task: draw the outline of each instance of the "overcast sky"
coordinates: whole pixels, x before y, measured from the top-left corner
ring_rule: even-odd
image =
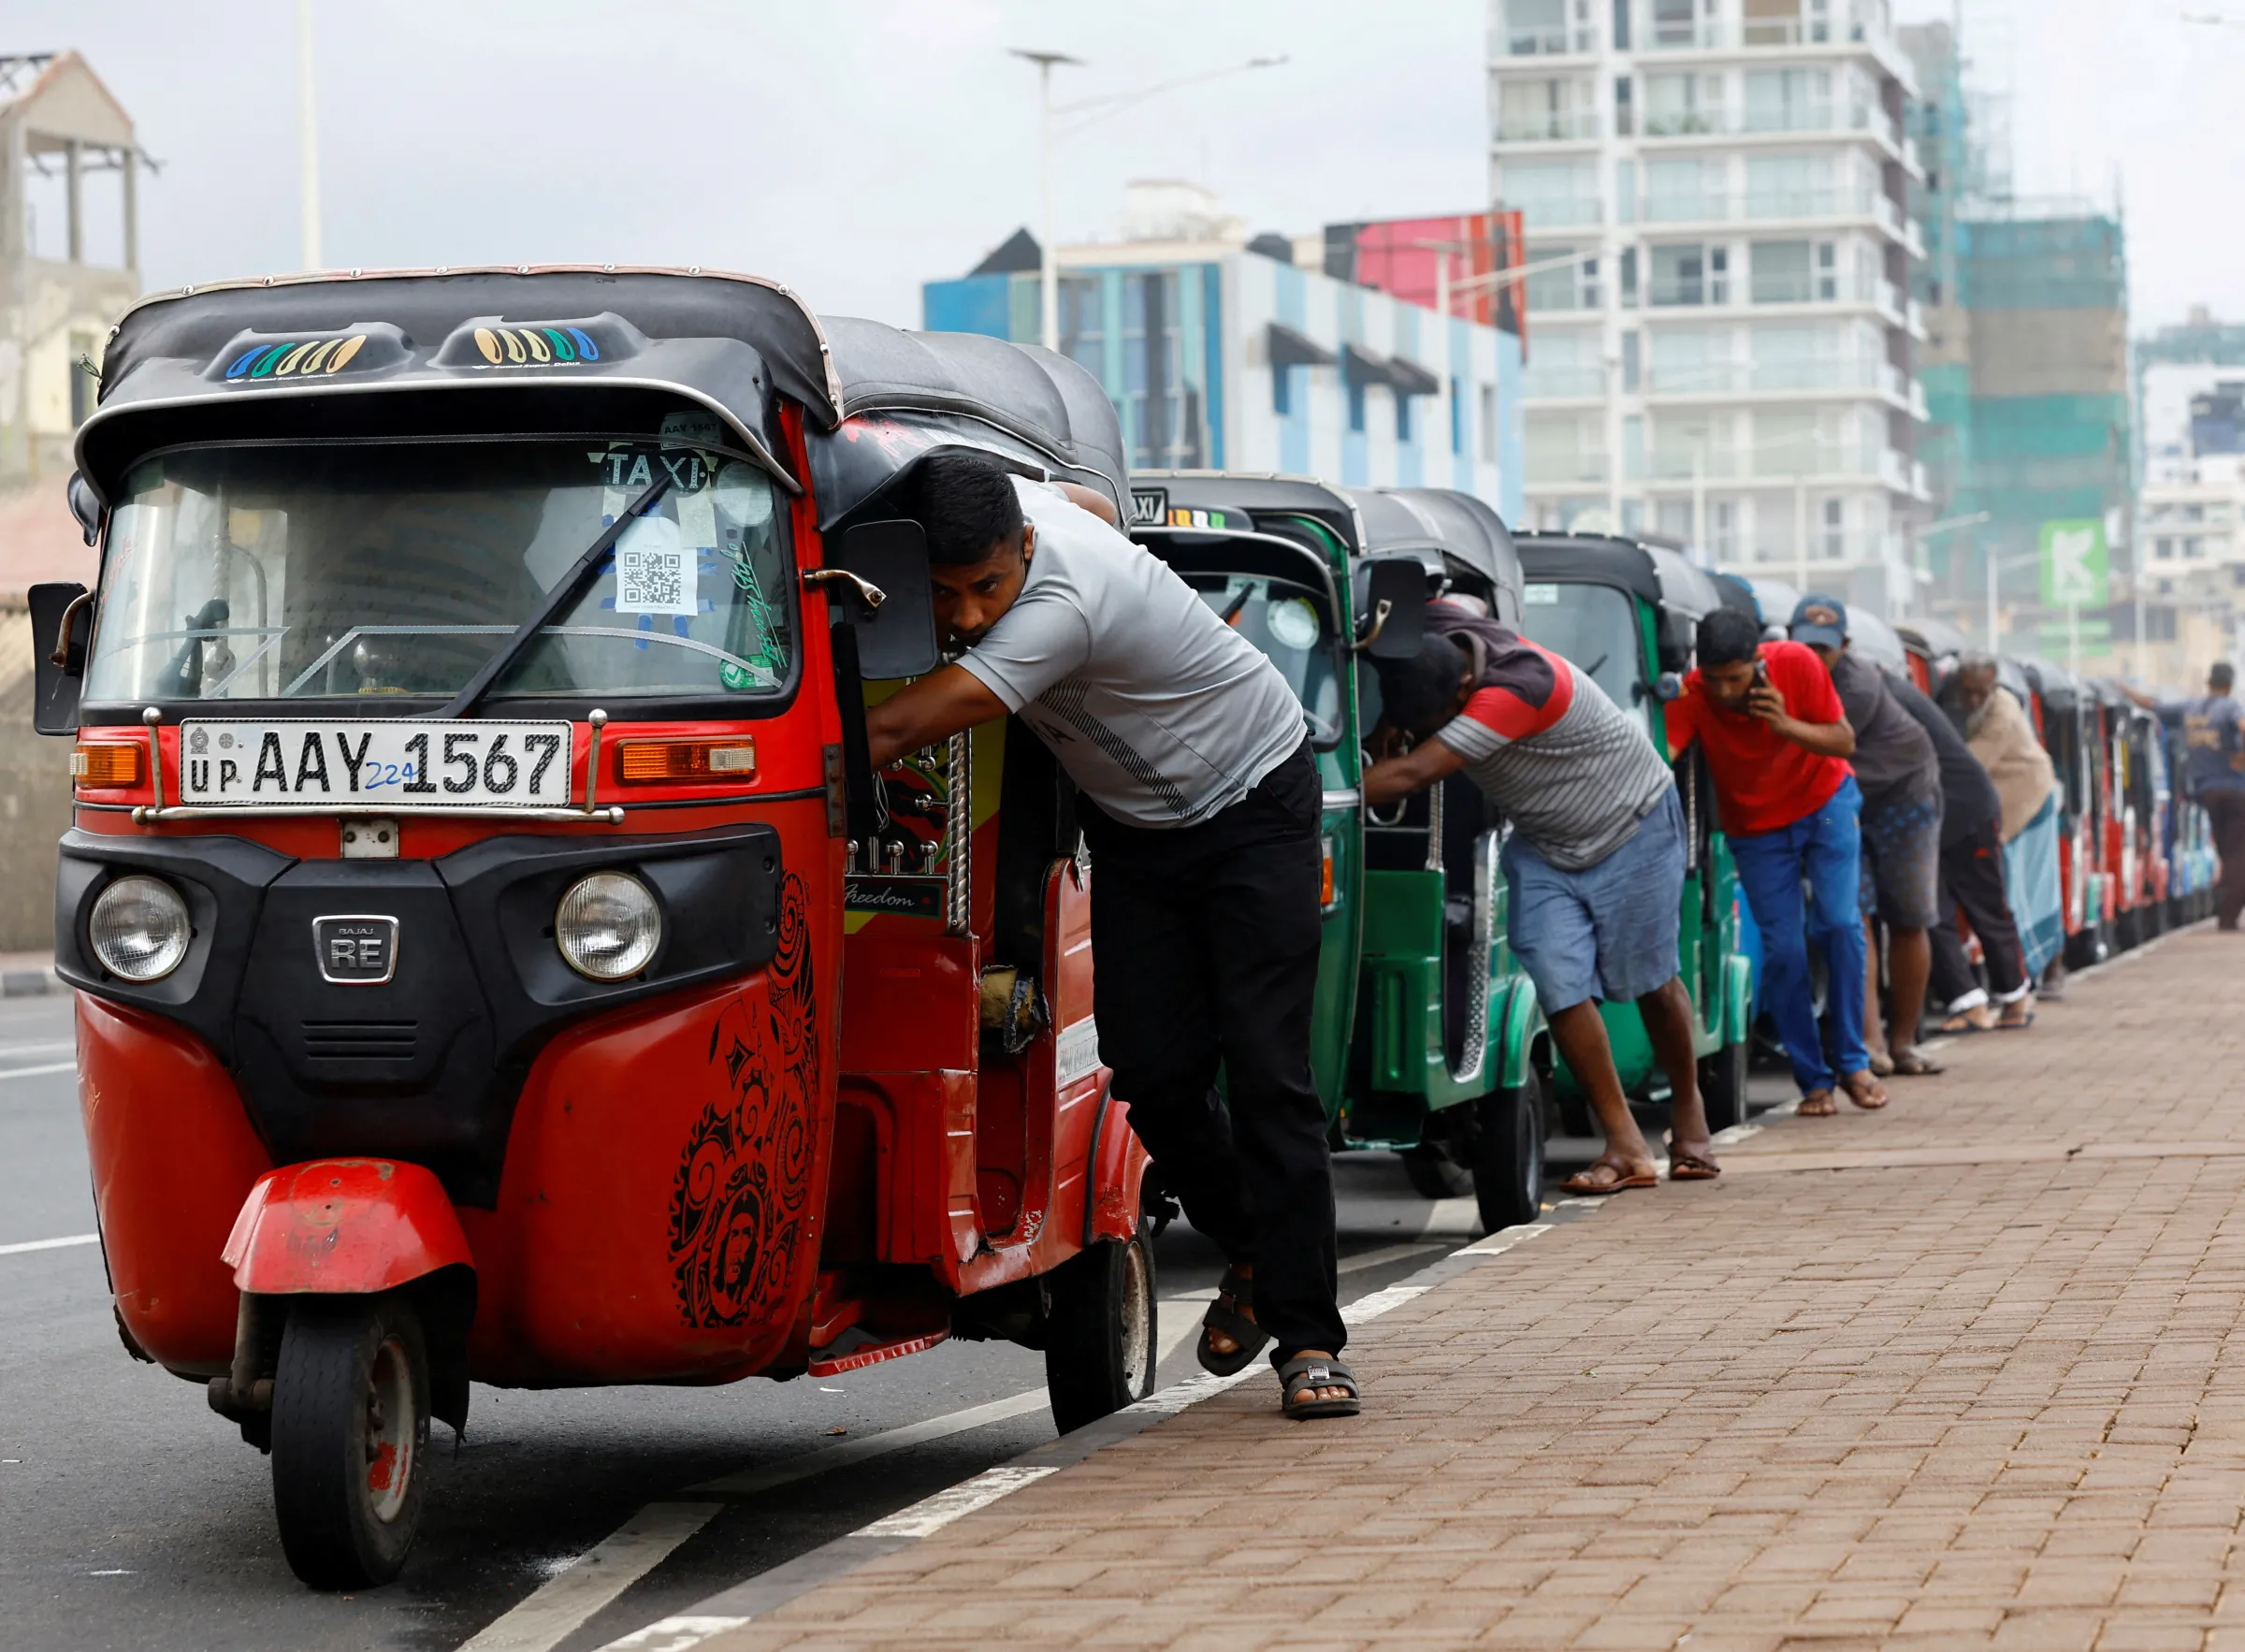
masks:
[[[1011,45],[1070,51],[1089,65],[1057,72],[1064,99],[1112,94],[1267,54],[1289,63],[1151,99],[1073,136],[1057,152],[1062,239],[1112,237],[1126,179],[1176,176],[1208,181],[1252,227],[1304,232],[1331,220],[1470,209],[1486,191],[1483,0],[855,0],[845,6],[734,0],[318,0],[316,31],[326,262],[339,267],[568,260],[701,264],[764,272],[798,285],[818,308],[916,325],[921,280],[960,273],[1036,210],[1035,71],[1006,55]],[[2174,0],[2014,0],[2021,188],[2124,190],[2138,330],[2201,301],[2245,318],[2245,239],[2226,181],[2245,175],[2245,123],[2235,117],[2245,72],[2245,0],[2230,0],[2238,29],[2186,25]],[[143,268],[152,288],[298,266],[294,0],[231,0],[191,7],[148,0],[7,0],[0,50],[80,49],[136,118],[143,145],[165,167],[143,190]],[[1947,15],[1948,0],[1900,0],[1905,16]]]

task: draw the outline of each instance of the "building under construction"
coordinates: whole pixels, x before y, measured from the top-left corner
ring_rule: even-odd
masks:
[[[1992,197],[1983,193],[1991,171],[1967,116],[1973,106],[1951,28],[1938,23],[1899,31],[1916,66],[1920,92],[1915,131],[1928,162],[1925,184],[1912,201],[1929,250],[1918,287],[1929,335],[1919,364],[1930,417],[1923,448],[1937,515],[1954,525],[1926,537],[1927,604],[1979,637],[1990,631],[1988,568],[1993,558],[1998,594],[1997,627],[2007,647],[2063,652],[2069,616],[2040,609],[2039,543],[2048,521],[2105,521],[2116,572],[2124,570],[2134,478],[2124,232],[2120,216],[2081,202]],[[2107,634],[2132,637],[2133,610],[2116,627],[2104,612],[2085,616],[2086,652],[2102,652]]]

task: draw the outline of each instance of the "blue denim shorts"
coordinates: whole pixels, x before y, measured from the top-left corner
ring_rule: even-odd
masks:
[[[1862,870],[1858,891],[1862,912],[1890,925],[1905,928],[1930,928],[1940,920],[1939,884],[1939,843],[1943,821],[1943,801],[1937,793],[1931,797],[1885,804],[1861,813]]]
[[[1626,843],[1593,866],[1571,872],[1555,867],[1516,833],[1508,840],[1501,862],[1509,885],[1509,937],[1514,951],[1533,980],[1544,1013],[1557,1013],[1592,998],[1625,1004],[1658,989],[1679,973],[1680,905],[1686,862],[1686,829],[1679,798],[1673,786]]]

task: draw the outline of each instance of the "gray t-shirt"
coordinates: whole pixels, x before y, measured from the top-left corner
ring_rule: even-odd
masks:
[[[1146,827],[1179,827],[1204,820],[1241,798],[1305,743],[1303,708],[1283,677],[1259,649],[1224,622],[1166,565],[1051,486],[1016,478],[1023,511],[1036,529],[1036,550],[1020,599],[960,661],[1048,745],[1079,789],[1117,820]]]

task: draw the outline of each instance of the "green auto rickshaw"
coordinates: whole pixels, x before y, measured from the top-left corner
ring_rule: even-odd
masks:
[[[1530,1221],[1540,1212],[1546,1120],[1532,1055],[1542,1030],[1531,985],[1508,950],[1499,834],[1486,819],[1479,789],[1462,775],[1376,819],[1362,805],[1363,739],[1377,719],[1377,685],[1369,658],[1416,652],[1427,598],[1441,594],[1479,602],[1501,621],[1517,622],[1521,571],[1501,521],[1477,499],[1439,489],[1340,490],[1309,479],[1201,471],[1133,472],[1132,533],[1271,657],[1300,695],[1325,787],[1325,920],[1311,1063],[1338,1149],[1398,1151],[1414,1188],[1428,1197],[1473,1195],[1489,1230]]]
[[[1514,541],[1525,581],[1521,630],[1591,676],[1618,705],[1640,709],[1655,745],[1666,752],[1665,707],[1689,667],[1699,619],[1722,605],[1748,607],[1748,601],[1673,549],[1615,536],[1523,532]],[[1700,1084],[1711,1127],[1716,1130],[1745,1122],[1754,980],[1752,964],[1741,942],[1740,891],[1702,757],[1695,745],[1675,765],[1691,846],[1683,896],[1679,971],[1694,1003]],[[1669,1088],[1634,1004],[1606,1005],[1601,1008],[1624,1088],[1637,1102],[1664,1102]],[[1592,1134],[1586,1099],[1563,1063],[1555,1063],[1554,1101],[1571,1134]]]

